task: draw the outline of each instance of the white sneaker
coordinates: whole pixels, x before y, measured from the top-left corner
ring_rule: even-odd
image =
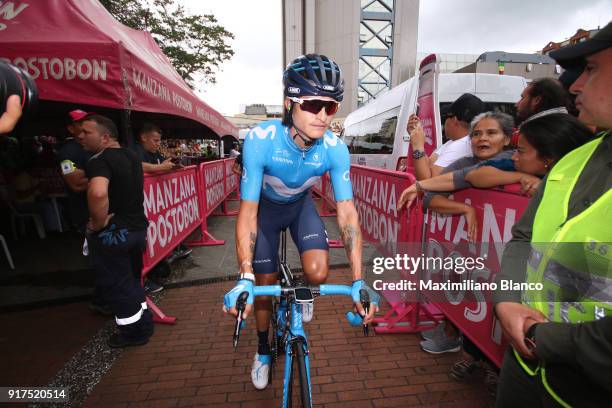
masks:
[[[312,320],[314,312],[314,302],[309,302],[311,303],[302,304],[302,321],[306,323],[310,322]]]
[[[269,372],[271,364],[272,355],[261,355],[256,352],[254,359],[252,367],[251,374],[252,382],[255,388],[260,390],[265,389],[268,383],[269,379]]]

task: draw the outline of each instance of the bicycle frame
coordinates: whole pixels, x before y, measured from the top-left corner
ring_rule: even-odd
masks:
[[[294,361],[293,350],[293,345],[303,346],[304,350],[306,369],[306,378],[311,402],[312,400],[312,391],[308,350],[307,336],[303,328],[302,313],[300,305],[296,304],[290,297],[293,287],[283,287],[280,284],[271,286],[258,286],[254,287],[254,296],[268,296],[279,297],[284,296],[288,298],[288,302],[286,306],[290,307],[290,323],[287,335],[284,342],[285,350],[285,360],[282,407],[286,408],[291,406],[291,402],[289,399],[292,382],[293,365]],[[343,285],[321,285],[318,287],[310,287],[313,292],[322,296],[327,295],[340,295],[351,296],[351,287]],[[280,306],[276,311],[276,319],[282,320],[281,313],[286,313]]]

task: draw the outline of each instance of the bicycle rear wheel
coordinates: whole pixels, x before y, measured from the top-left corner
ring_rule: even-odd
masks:
[[[309,376],[304,345],[304,340],[293,342],[293,354],[296,364],[300,385],[300,396],[303,408],[312,408],[311,393],[311,389]]]

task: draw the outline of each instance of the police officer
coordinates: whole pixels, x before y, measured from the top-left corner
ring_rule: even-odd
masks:
[[[83,149],[83,137],[81,129],[81,120],[87,116],[87,112],[78,109],[69,112],[68,117],[67,130],[69,137],[58,153],[58,157],[62,176],[68,188],[68,199],[70,220],[73,228],[83,236],[85,232],[85,228],[88,218],[86,194],[88,184],[88,180],[85,174],[85,166],[92,154]]]
[[[496,407],[610,407],[612,392],[612,231],[610,224],[612,214],[612,96],[612,22],[589,40],[550,53],[564,69],[579,69],[582,73],[569,89],[576,97],[581,121],[605,130],[594,140],[570,152],[555,165],[541,185],[521,218],[513,228],[513,238],[506,247],[502,262],[502,272],[498,278],[530,283],[533,290],[500,293],[495,294],[495,311],[512,346],[506,353],[500,377]]]
[[[114,348],[146,344],[153,333],[152,315],[147,308],[144,291],[140,284],[140,275],[143,267],[142,258],[146,243],[146,231],[148,224],[144,211],[143,174],[141,162],[133,152],[120,146],[116,126],[110,119],[100,115],[89,115],[83,119],[82,126],[85,149],[95,154],[87,163],[86,172],[90,181],[87,193],[90,218],[88,225],[88,241],[93,249],[92,255],[96,272],[96,283],[103,298],[112,308],[119,331],[108,339],[108,345]]]

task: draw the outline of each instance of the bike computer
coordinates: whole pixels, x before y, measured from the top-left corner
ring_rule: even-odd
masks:
[[[314,298],[314,297],[310,288],[295,288],[294,291],[294,295],[296,303],[308,303],[313,302]]]

